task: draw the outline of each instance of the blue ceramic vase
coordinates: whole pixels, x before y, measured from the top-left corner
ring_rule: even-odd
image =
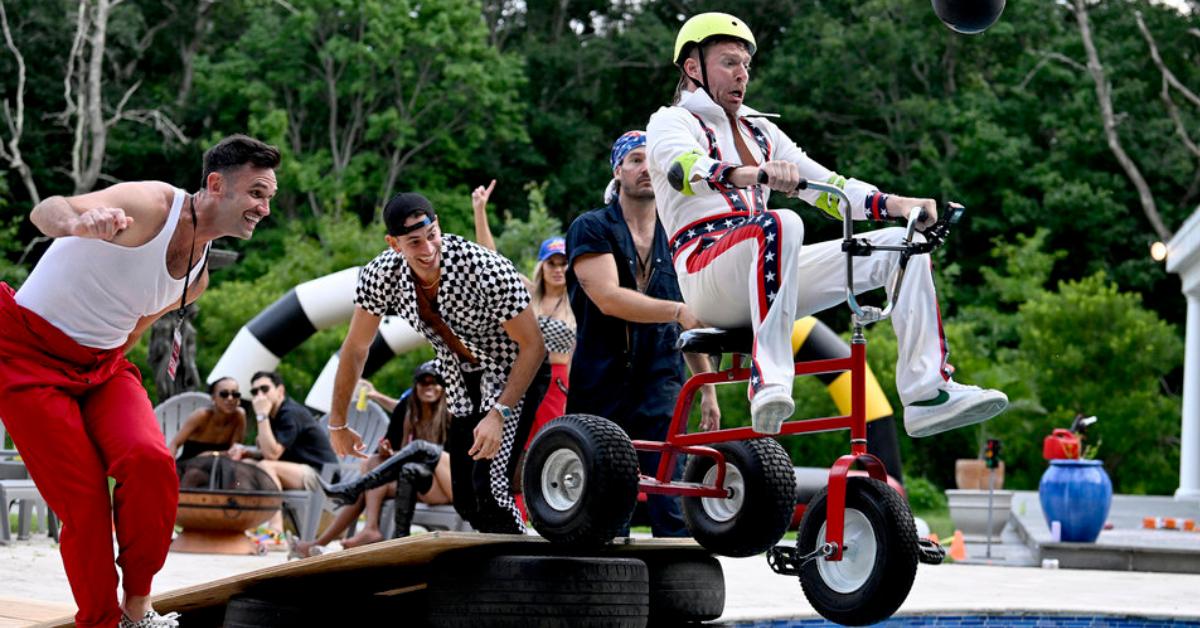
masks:
[[[1050,461],[1050,466],[1042,476],[1039,487],[1040,501],[1048,526],[1052,528],[1052,521],[1059,521],[1061,526],[1061,541],[1066,542],[1094,542],[1105,525],[1112,500],[1112,483],[1101,462],[1096,460],[1056,459]]]

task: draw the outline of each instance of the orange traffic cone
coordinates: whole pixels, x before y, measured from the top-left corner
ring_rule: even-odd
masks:
[[[936,533],[932,532],[931,531],[927,538],[931,541],[936,544],[940,543],[940,541],[939,537]]]
[[[949,555],[953,560],[958,561],[966,560],[967,557],[964,538],[961,530],[955,530],[950,547]]]

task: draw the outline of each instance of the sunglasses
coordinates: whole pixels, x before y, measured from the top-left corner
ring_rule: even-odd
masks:
[[[223,399],[227,399],[231,397],[240,397],[240,392],[236,390],[224,390],[216,392],[218,396]]]
[[[249,390],[252,396],[256,396],[260,394],[265,394],[271,391],[272,387],[268,385],[261,385],[263,386],[253,387]]]

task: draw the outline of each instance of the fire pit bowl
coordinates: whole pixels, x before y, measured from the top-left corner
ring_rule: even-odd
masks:
[[[188,553],[261,554],[266,549],[247,537],[245,532],[269,520],[282,507],[283,495],[277,491],[252,491],[190,488],[180,490],[176,523],[184,529],[171,545],[171,550]]]

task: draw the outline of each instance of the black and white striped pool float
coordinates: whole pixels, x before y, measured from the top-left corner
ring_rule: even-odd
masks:
[[[207,377],[209,383],[221,377],[235,377],[244,391],[249,388],[251,375],[258,371],[275,369],[285,355],[307,340],[318,331],[348,322],[354,312],[353,297],[360,267],[352,267],[298,285],[261,312],[241,328]],[[369,377],[396,355],[426,345],[427,341],[404,320],[393,315],[384,318],[370,348],[363,375]],[[336,352],[326,364],[311,388],[304,404],[326,413],[329,409],[334,377],[339,360]]]

